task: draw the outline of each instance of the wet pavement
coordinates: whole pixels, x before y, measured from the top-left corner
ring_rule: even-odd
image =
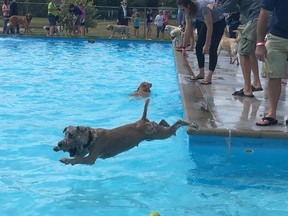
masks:
[[[288,103],[287,98],[288,88],[287,84],[282,84],[282,93],[278,105],[277,115],[278,125],[260,127],[255,125],[256,121],[262,118],[267,112],[267,94],[266,89],[267,83],[267,79],[261,78],[262,86],[265,91],[254,92],[254,98],[250,98],[237,96],[233,96],[232,93],[237,90],[243,88],[244,84],[241,67],[234,64],[229,64],[229,54],[223,51],[219,54],[218,63],[212,81],[212,85],[201,85],[199,81],[194,81],[190,80],[191,74],[185,65],[185,59],[180,52],[175,51],[175,59],[178,75],[184,110],[185,119],[189,122],[194,122],[200,126],[198,131],[188,129],[186,133],[192,134],[219,136],[251,137],[258,138],[288,139],[288,125],[285,124],[285,121],[288,117]],[[187,52],[188,56],[188,63],[196,76],[198,73],[198,69],[196,56],[194,52]],[[208,73],[208,56],[206,56],[205,68]],[[259,66],[261,71],[261,62]]]

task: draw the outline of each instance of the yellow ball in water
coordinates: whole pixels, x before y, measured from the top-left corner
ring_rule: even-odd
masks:
[[[151,216],[159,216],[161,215],[157,212],[152,212],[148,215]]]

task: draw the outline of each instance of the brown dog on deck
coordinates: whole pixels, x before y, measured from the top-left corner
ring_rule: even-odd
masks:
[[[25,30],[24,29],[24,34],[27,34],[30,29],[29,30],[29,26],[31,22],[32,18],[32,13],[31,15],[30,13],[25,16],[21,16],[15,15],[10,17],[8,22],[8,26],[6,32],[10,33],[9,32],[10,28],[13,27],[15,32],[16,32],[16,28],[17,24],[18,24],[24,28]]]
[[[128,95],[130,96],[143,97],[147,97],[149,96],[151,91],[150,89],[152,86],[152,84],[148,82],[142,82],[138,88],[137,90],[130,94]]]
[[[133,123],[127,124],[113,129],[93,128],[81,126],[70,126],[65,128],[63,132],[65,135],[64,139],[59,142],[58,145],[52,149],[57,152],[61,150],[65,152],[69,152],[71,159],[66,158],[62,158],[60,162],[73,165],[78,164],[82,164],[93,165],[98,158],[104,159],[109,158],[138,146],[140,142],[145,140],[149,141],[154,140],[165,139],[175,135],[177,130],[182,126],[190,126],[196,129],[199,127],[195,124],[190,124],[184,121],[179,120],[171,126],[163,119],[158,125],[156,122],[150,122],[147,118],[147,110],[150,99],[147,99],[145,103],[143,114],[141,119]]]
[[[234,64],[235,61],[237,61],[237,65],[239,65],[239,61],[237,55],[238,44],[240,40],[241,36],[241,35],[240,31],[236,30],[232,31],[237,33],[237,38],[229,38],[225,36],[223,36],[218,47],[218,55],[220,54],[221,50],[224,50],[228,52],[230,57],[230,64]]]

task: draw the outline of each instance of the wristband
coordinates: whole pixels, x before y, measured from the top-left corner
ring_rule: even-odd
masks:
[[[265,46],[265,42],[257,42],[256,45],[256,47],[261,46]]]

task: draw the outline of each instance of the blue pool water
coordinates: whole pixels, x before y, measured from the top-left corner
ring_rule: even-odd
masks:
[[[272,145],[243,145],[243,140],[236,143],[227,154],[227,141],[219,140],[215,146],[215,138],[203,137],[188,137],[184,128],[178,130],[177,135],[162,141],[143,142],[136,148],[106,160],[99,159],[93,166],[78,165],[66,167],[57,160],[68,155],[62,152],[55,152],[51,149],[63,136],[62,131],[65,126],[72,125],[111,128],[138,120],[142,114],[144,101],[126,96],[135,90],[143,80],[153,83],[150,105],[148,111],[148,119],[158,121],[165,118],[170,124],[183,116],[182,106],[172,48],[169,43],[97,40],[95,44],[89,44],[86,40],[26,38],[0,38],[1,59],[0,86],[0,117],[1,121],[0,140],[0,215],[76,215],[119,216],[146,216],[153,211],[157,211],[163,216],[173,216],[194,215],[198,216],[279,215],[288,215],[287,152],[282,142],[276,148]],[[253,153],[244,153],[245,148],[253,149]]]

